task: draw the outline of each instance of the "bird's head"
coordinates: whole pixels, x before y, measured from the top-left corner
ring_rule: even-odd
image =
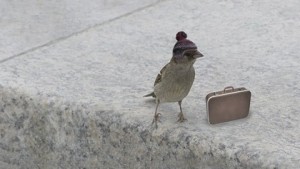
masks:
[[[176,34],[176,38],[177,42],[174,46],[173,50],[173,54],[172,61],[174,61],[176,63],[193,63],[195,62],[197,58],[203,57],[203,53],[202,55],[197,49],[197,46],[191,41],[187,39],[187,35],[185,32],[181,31]]]

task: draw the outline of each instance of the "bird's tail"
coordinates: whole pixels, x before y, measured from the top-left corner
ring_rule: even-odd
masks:
[[[152,96],[152,97],[156,98],[156,94],[155,96],[154,92],[148,94],[143,96],[144,97],[148,97]]]

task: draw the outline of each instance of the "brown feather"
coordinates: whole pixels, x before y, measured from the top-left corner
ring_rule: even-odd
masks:
[[[169,64],[170,63],[167,64],[161,69],[159,74],[157,76],[154,83],[154,86],[160,82],[161,82],[161,81],[163,74],[164,71]]]

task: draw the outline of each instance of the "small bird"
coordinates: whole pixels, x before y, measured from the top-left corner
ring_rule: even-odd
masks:
[[[178,122],[182,122],[186,120],[183,114],[181,105],[182,101],[188,94],[190,90],[194,80],[195,76],[195,71],[193,65],[195,63],[196,59],[204,56],[197,50],[197,46],[191,41],[187,39],[187,33],[181,31],[176,34],[176,39],[177,41],[173,49],[173,55],[169,63],[165,65],[157,76],[154,83],[154,91],[151,93],[144,96],[145,97],[151,96],[156,98],[156,107],[152,125],[154,122],[157,129],[157,121],[159,121],[160,113],[157,113],[158,107],[160,103],[169,102],[178,102],[180,108],[180,112],[178,116],[179,117]]]

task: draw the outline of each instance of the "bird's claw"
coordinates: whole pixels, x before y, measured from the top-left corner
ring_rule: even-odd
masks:
[[[187,120],[184,116],[183,113],[179,113],[178,115],[179,119],[176,121],[181,123]]]
[[[161,122],[160,119],[161,114],[160,113],[156,113],[158,114],[155,114],[152,122],[152,126],[155,122],[155,127],[158,128],[157,122]]]

